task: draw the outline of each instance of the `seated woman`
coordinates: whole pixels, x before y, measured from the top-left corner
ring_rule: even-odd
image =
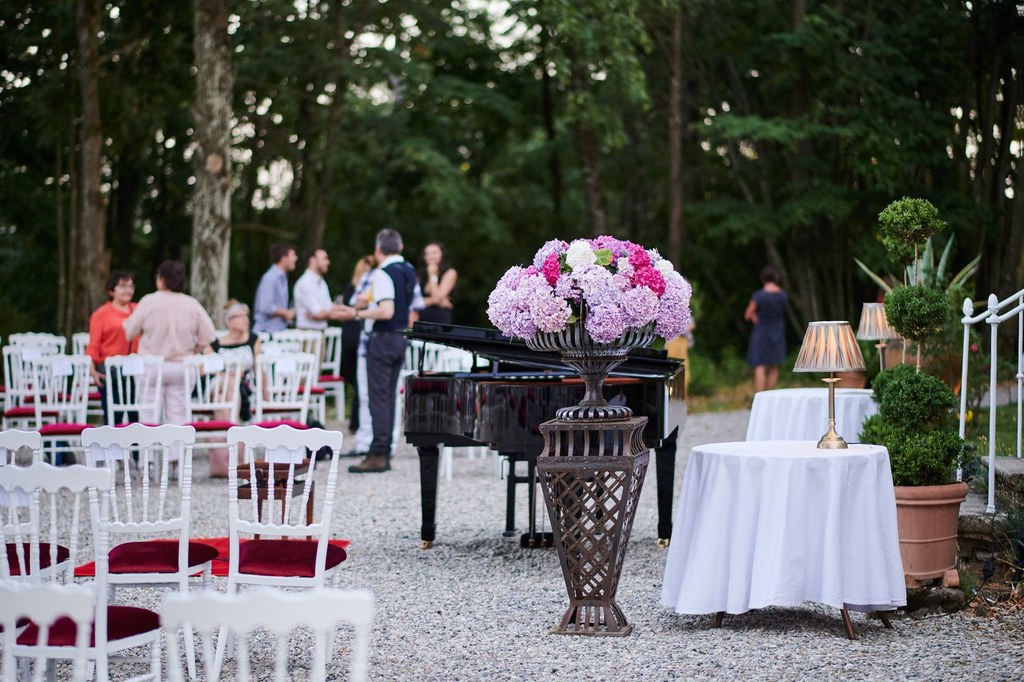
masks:
[[[215,352],[245,348],[249,348],[252,353],[254,362],[260,351],[260,340],[257,334],[250,329],[250,311],[247,305],[231,298],[224,306],[223,320],[228,332],[210,344],[211,349]],[[247,371],[242,377],[239,416],[242,421],[248,421],[251,417],[251,400],[252,378],[251,371]]]

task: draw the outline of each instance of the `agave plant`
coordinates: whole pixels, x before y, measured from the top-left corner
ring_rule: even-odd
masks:
[[[954,246],[955,238],[952,234],[945,244],[937,264],[935,260],[935,250],[932,238],[928,238],[922,251],[916,262],[906,266],[902,283],[912,282],[916,279],[919,284],[939,289],[944,283],[946,294],[963,285],[978,272],[981,257],[980,253],[947,281],[946,276],[950,258]],[[894,289],[887,280],[874,272],[859,259],[854,258],[855,263],[887,294]]]

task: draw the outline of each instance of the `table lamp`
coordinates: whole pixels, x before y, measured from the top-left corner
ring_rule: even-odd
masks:
[[[885,366],[884,354],[887,340],[899,338],[899,335],[888,323],[883,303],[864,303],[856,338],[863,340],[875,340],[879,342],[875,346],[879,352],[880,370],[884,372]]]
[[[845,321],[815,321],[809,323],[794,368],[794,372],[829,372],[829,378],[822,379],[828,384],[828,430],[818,442],[817,447],[823,449],[846,449],[847,444],[835,429],[835,383],[840,380],[834,376],[835,372],[865,370],[865,363],[850,324]]]

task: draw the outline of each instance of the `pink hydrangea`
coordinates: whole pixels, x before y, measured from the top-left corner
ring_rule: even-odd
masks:
[[[560,263],[559,254],[552,252],[548,256],[542,265],[541,269],[548,284],[553,286],[558,280],[560,273]]]
[[[664,294],[666,287],[665,279],[657,269],[649,265],[645,266],[635,266],[635,270],[632,277],[632,282],[635,287],[647,287],[660,297]]]
[[[645,248],[639,245],[630,242],[627,246],[628,255],[630,264],[637,270],[643,269],[651,266],[651,259],[649,254]]]

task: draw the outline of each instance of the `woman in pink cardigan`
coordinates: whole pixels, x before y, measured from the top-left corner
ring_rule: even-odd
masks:
[[[128,340],[140,335],[138,354],[160,356],[164,358],[162,374],[162,399],[164,423],[184,425],[187,413],[183,357],[201,352],[215,339],[215,329],[211,318],[198,301],[184,292],[187,280],[184,263],[178,261],[163,261],[156,271],[156,291],[143,297],[132,314],[123,324]]]

